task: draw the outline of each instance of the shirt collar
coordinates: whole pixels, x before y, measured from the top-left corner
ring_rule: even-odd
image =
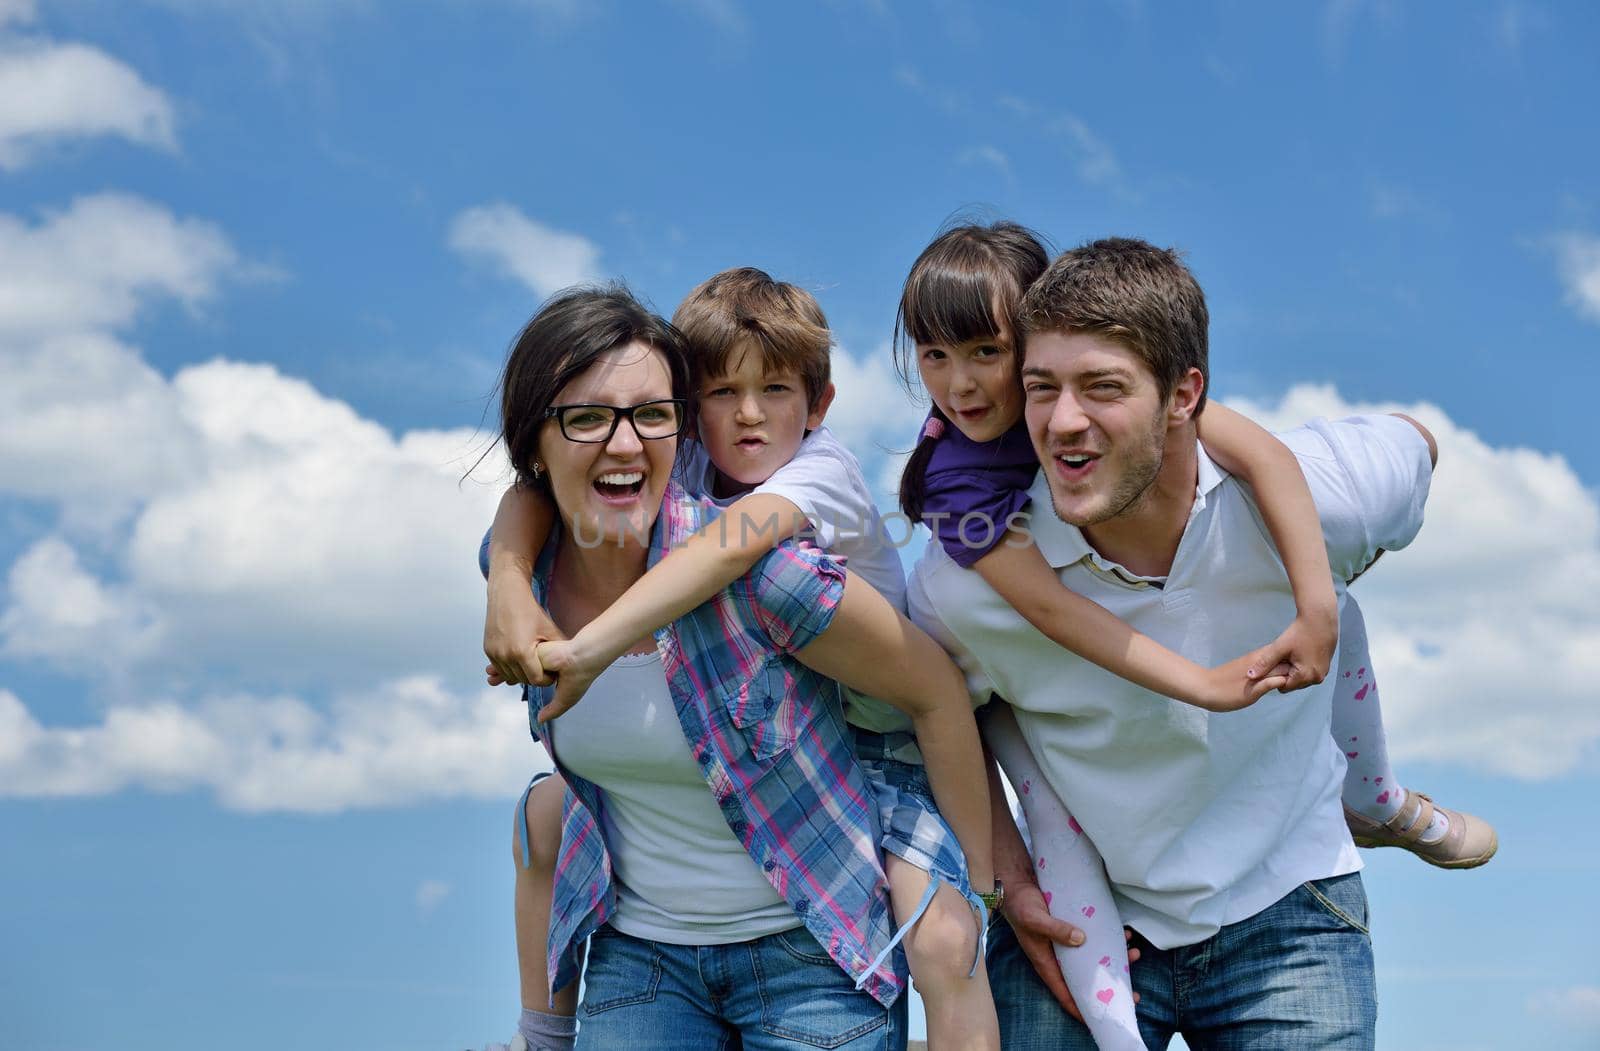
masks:
[[[1101,557],[1088,542],[1080,529],[1061,520],[1055,513],[1047,478],[1041,468],[1029,489],[1031,535],[1041,553],[1052,568],[1061,569],[1087,559],[1101,568],[1132,576],[1127,570]],[[1196,449],[1198,470],[1196,497],[1189,516],[1191,521],[1207,504],[1209,495],[1229,476],[1209,456],[1197,440]]]

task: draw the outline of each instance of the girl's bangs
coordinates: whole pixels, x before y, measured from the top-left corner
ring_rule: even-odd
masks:
[[[954,346],[968,341],[995,337],[1010,329],[1009,323],[1003,326],[995,310],[995,299],[1008,297],[1007,282],[991,273],[931,265],[908,280],[903,299],[903,331],[912,343]]]

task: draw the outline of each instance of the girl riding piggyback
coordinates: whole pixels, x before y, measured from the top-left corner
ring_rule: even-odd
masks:
[[[1493,854],[1492,832],[1474,817],[1434,807],[1425,796],[1400,789],[1389,769],[1360,613],[1350,598],[1341,617],[1316,508],[1295,458],[1276,438],[1235,412],[1212,402],[1199,425],[1200,439],[1214,462],[1252,487],[1293,588],[1298,615],[1275,641],[1217,668],[1204,668],[1144,636],[1100,606],[1064,587],[1020,525],[1039,462],[1025,425],[1016,311],[1026,290],[1048,266],[1047,252],[1034,233],[1012,222],[954,227],[936,238],[917,259],[904,285],[896,329],[897,363],[908,382],[913,369],[933,404],[901,480],[900,505],[909,518],[924,523],[953,562],[975,571],[1043,635],[1086,660],[1150,690],[1216,713],[1245,708],[1272,690],[1293,690],[1323,681],[1344,628],[1332,729],[1339,740],[1363,741],[1345,781],[1346,817],[1359,845],[1400,845],[1443,867],[1471,867]],[[1101,1049],[1143,1048],[1134,1013],[1122,927],[1100,855],[1042,775],[1004,702],[986,708],[983,735],[1017,792],[1030,834],[1033,884],[1005,887],[1005,913],[1032,912],[1031,928],[1051,934],[1064,986],[1042,939],[1022,939],[1023,948],[1064,1007],[1084,1020]],[[1009,824],[996,821],[997,857]]]

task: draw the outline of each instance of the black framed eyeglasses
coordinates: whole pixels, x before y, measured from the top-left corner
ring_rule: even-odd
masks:
[[[566,440],[581,443],[605,443],[610,441],[621,419],[626,418],[641,441],[672,437],[682,432],[686,419],[686,399],[664,399],[627,406],[618,406],[602,404],[574,404],[550,406],[544,413],[545,419],[556,418]]]

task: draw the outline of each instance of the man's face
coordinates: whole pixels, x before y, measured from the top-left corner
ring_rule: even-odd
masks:
[[[750,488],[759,485],[794,457],[807,430],[821,425],[827,398],[815,410],[808,406],[804,382],[797,371],[768,372],[759,346],[735,350],[730,356],[730,373],[704,379],[698,392],[698,436],[715,466],[734,487]]]
[[[1025,395],[1025,417],[1035,450],[1049,483],[1055,511],[1062,520],[1078,527],[1090,526],[1136,510],[1160,473],[1168,424],[1167,400],[1160,395],[1155,376],[1135,352],[1104,336],[1080,332],[1044,332],[1028,336],[1022,373]]]

